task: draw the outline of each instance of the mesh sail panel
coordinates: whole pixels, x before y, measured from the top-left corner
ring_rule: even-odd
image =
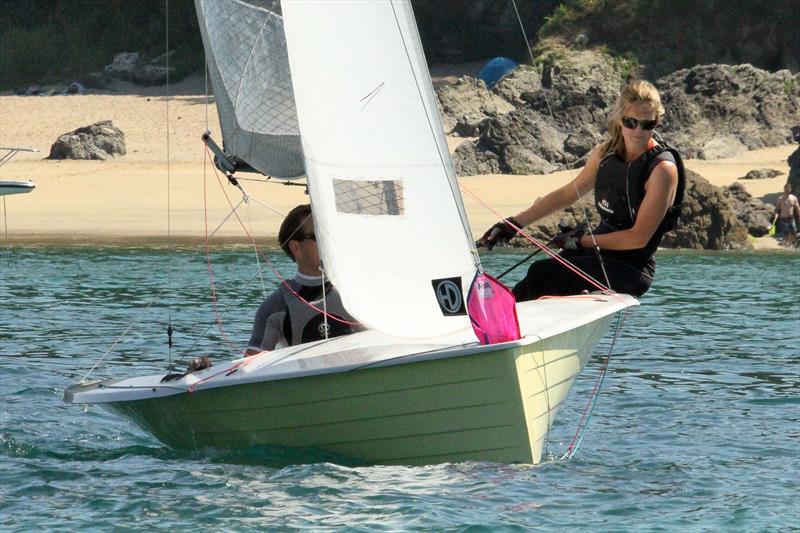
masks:
[[[237,163],[249,165],[262,174],[285,178],[304,176],[304,170],[297,118],[279,0],[195,0],[211,82],[215,96],[222,132],[224,149]]]

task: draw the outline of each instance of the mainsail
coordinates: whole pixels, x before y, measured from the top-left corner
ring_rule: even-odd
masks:
[[[475,251],[440,120],[434,94],[410,3],[404,0],[283,1],[284,24],[304,157],[318,240],[325,273],[339,289],[345,308],[368,327],[401,337],[431,337],[470,327],[464,299],[480,260]]]
[[[224,141],[224,149],[230,159],[241,168],[251,167],[262,174],[284,178],[293,178],[304,175],[304,170],[282,19],[278,0],[194,0],[206,54],[209,75],[214,92]]]

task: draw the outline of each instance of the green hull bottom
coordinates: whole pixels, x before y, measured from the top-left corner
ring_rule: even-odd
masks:
[[[318,449],[370,464],[399,464],[418,465],[471,460],[511,463],[539,463],[542,445],[556,410],[570,390],[576,376],[606,328],[608,319],[602,319],[570,332],[532,344],[476,354],[355,370],[348,372],[224,387],[153,399],[107,404],[111,409],[127,417],[170,447],[181,449],[224,448],[245,448],[259,444]]]

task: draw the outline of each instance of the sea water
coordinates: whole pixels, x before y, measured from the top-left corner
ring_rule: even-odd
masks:
[[[230,531],[547,531],[785,531],[800,528],[800,337],[800,259],[796,253],[659,253],[657,282],[627,317],[581,445],[572,460],[558,460],[572,440],[611,343],[608,336],[579,378],[549,437],[545,464],[535,466],[470,462],[419,467],[354,465],[305,452],[264,447],[234,452],[212,451],[197,453],[170,450],[136,427],[98,408],[63,404],[64,388],[87,375],[96,378],[163,372],[170,362],[180,367],[194,354],[212,354],[212,360],[230,356],[246,344],[254,311],[264,293],[276,286],[265,260],[244,247],[214,250],[208,263],[204,253],[186,249],[64,248],[5,247],[0,256],[0,531],[133,531],[203,529]],[[488,272],[499,273],[523,256],[500,252],[484,257]],[[281,275],[291,275],[291,265],[276,251],[268,253]],[[511,284],[524,274],[522,267],[505,278]],[[173,349],[168,349],[167,324],[173,325]]]

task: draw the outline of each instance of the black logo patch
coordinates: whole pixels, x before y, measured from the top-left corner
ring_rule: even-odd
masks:
[[[466,310],[460,277],[453,277],[441,279],[432,280],[432,285],[440,308],[444,316],[449,316],[466,315]]]

